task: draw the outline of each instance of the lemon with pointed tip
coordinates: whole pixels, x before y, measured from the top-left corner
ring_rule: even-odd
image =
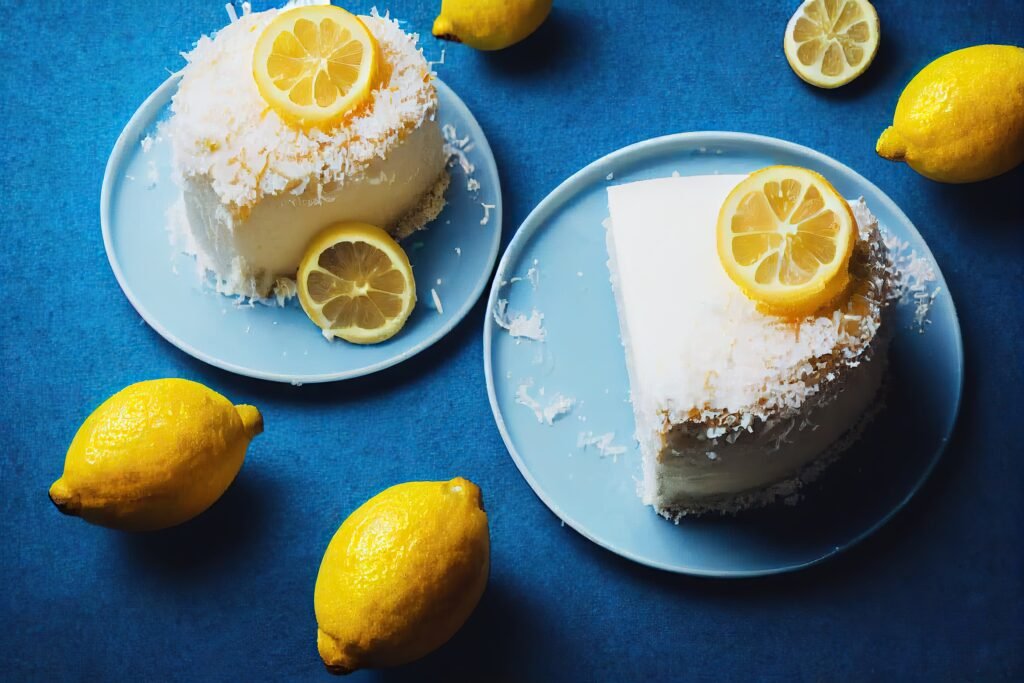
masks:
[[[346,675],[358,669],[395,666],[418,659],[444,644],[458,631],[477,605],[488,580],[490,547],[487,520],[478,486],[458,476],[447,482],[410,482],[390,487],[364,503],[344,521],[330,542],[321,563],[314,590],[314,607],[318,626],[317,647],[329,672]]]
[[[63,475],[50,487],[49,496],[60,511],[106,527],[134,531],[156,530],[180,524],[203,512],[223,494],[240,470],[249,441],[263,430],[262,415],[251,405],[233,405],[224,397],[201,384],[183,379],[159,379],[132,384],[106,400],[82,423],[67,452]]]
[[[1024,48],[1006,45],[980,45],[951,52],[930,63],[911,80],[898,99],[892,126],[885,129],[877,142],[876,152],[888,160],[905,162],[919,174],[936,181],[948,183],[965,183],[983,180],[1005,173],[1024,162]]]
[[[435,37],[462,43],[479,50],[489,51],[503,49],[521,41],[534,32],[550,14],[552,0],[442,0],[440,12],[433,25],[432,32]]]

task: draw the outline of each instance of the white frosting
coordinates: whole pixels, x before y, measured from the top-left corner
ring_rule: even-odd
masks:
[[[763,414],[779,407],[798,408],[809,394],[803,379],[815,370],[809,361],[832,354],[838,347],[849,346],[855,356],[864,345],[863,340],[852,339],[833,317],[808,317],[796,323],[761,313],[724,271],[718,256],[715,237],[718,212],[727,194],[745,177],[737,174],[664,178],[609,187],[609,241],[614,254],[621,323],[628,331],[632,348],[632,392],[638,410],[647,413],[667,413],[681,422],[691,411],[740,414]]]
[[[329,131],[300,129],[282,120],[260,95],[252,74],[252,54],[261,31],[279,12],[275,10],[245,15],[210,37],[203,36],[189,54],[178,89],[172,100],[172,118],[168,125],[175,169],[179,177],[205,176],[222,203],[238,213],[267,197],[283,193],[301,196],[312,186],[342,183],[359,178],[375,159],[385,157],[409,133],[425,121],[434,119],[437,101],[429,66],[417,46],[417,35],[404,33],[395,21],[375,15],[360,17],[379,42],[388,77],[374,93],[368,107]]]
[[[394,21],[376,16],[361,17],[380,44],[387,78],[373,94],[370,106],[330,131],[302,130],[283,121],[260,96],[252,75],[251,56],[261,31],[278,13],[274,10],[243,16],[211,38],[203,37],[191,53],[172,105],[173,115],[166,129],[172,141],[175,180],[182,187],[182,199],[170,217],[176,243],[196,258],[200,270],[212,272],[217,291],[255,298],[266,297],[279,279],[293,276],[309,241],[324,227],[342,221],[362,221],[383,227],[401,238],[435,216],[442,206],[447,152],[435,114],[437,103],[432,76],[413,35],[404,34]]]
[[[882,362],[868,360],[867,352],[877,330],[884,287],[876,288],[880,300],[852,327],[847,308],[793,322],[760,313],[721,267],[716,244],[716,218],[727,194],[745,177],[738,174],[663,178],[608,187],[610,218],[607,224],[609,267],[617,304],[644,469],[643,500],[661,510],[768,486],[812,461],[849,429],[872,399],[880,383]],[[864,245],[857,258],[880,261],[877,221],[861,200],[851,202]],[[876,261],[869,270],[884,270],[886,264]]]

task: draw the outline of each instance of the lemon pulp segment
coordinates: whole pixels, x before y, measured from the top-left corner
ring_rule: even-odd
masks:
[[[811,313],[843,293],[849,281],[848,263],[856,238],[856,224],[848,204],[824,178],[809,170],[796,167],[774,166],[756,172],[740,183],[727,197],[720,212],[717,228],[719,256],[724,269],[732,280],[765,311],[774,314],[798,316]]]
[[[304,127],[327,126],[337,122],[368,99],[379,79],[381,57],[377,42],[361,20],[341,8],[326,5],[300,7],[283,12],[265,27],[256,44],[253,60],[253,73],[260,93],[282,118]]]
[[[336,336],[355,343],[377,343],[391,337],[403,327],[416,301],[414,280],[407,255],[383,229],[365,223],[342,223],[327,229],[311,241],[299,269],[298,282],[300,302],[309,317],[329,336]]]
[[[879,41],[879,20],[874,7],[866,0],[806,0],[793,15],[786,29],[784,40],[784,50],[789,64],[801,79],[817,87],[834,88],[846,84],[865,71],[875,56]]]

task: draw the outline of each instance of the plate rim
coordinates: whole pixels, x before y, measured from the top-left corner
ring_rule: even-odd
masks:
[[[150,327],[169,343],[195,359],[231,373],[262,380],[294,384],[311,384],[341,381],[369,375],[394,366],[420,353],[443,339],[465,318],[480,299],[494,271],[502,239],[503,211],[503,196],[496,161],[483,129],[465,102],[439,77],[434,78],[435,87],[449,97],[461,115],[480,133],[473,140],[480,152],[480,165],[495,179],[495,206],[491,210],[491,226],[494,234],[485,260],[487,264],[466,299],[438,329],[415,344],[384,360],[345,371],[304,375],[269,372],[239,365],[211,355],[182,340],[166,328],[138,297],[128,284],[115,251],[112,238],[112,199],[116,181],[116,170],[122,166],[137,136],[157,120],[158,112],[151,112],[155,108],[163,108],[163,100],[169,101],[182,76],[181,72],[176,72],[163,81],[139,106],[119,134],[105,166],[100,195],[100,222],[105,253],[118,285],[134,309]]]
[[[488,295],[483,324],[483,355],[485,378],[491,411],[503,441],[517,468],[536,496],[561,520],[589,541],[619,556],[645,566],[673,573],[705,578],[736,579],[768,576],[792,572],[818,565],[854,547],[884,526],[909,503],[930,477],[946,450],[958,423],[964,383],[964,359],[962,333],[956,307],[942,271],[923,235],[889,196],[864,176],[836,159],[803,145],[769,136],[733,131],[706,130],[676,133],[650,138],[621,147],[592,161],[558,184],[531,210],[514,234],[500,260]],[[877,194],[885,208],[912,228],[920,238],[925,256],[935,264],[937,285],[945,289],[950,301],[957,378],[952,416],[938,447],[917,479],[904,496],[882,516],[843,544],[807,561],[760,569],[738,570],[711,570],[658,561],[602,541],[589,532],[586,526],[564,512],[539,485],[526,466],[512,441],[497,401],[492,362],[492,346],[495,329],[490,316],[500,294],[501,282],[513,256],[518,257],[525,243],[540,230],[549,215],[567,201],[576,196],[591,174],[601,177],[607,166],[629,156],[665,146],[690,144],[696,147],[710,147],[722,142],[785,148],[789,152],[805,155],[818,163],[834,166],[851,175]]]

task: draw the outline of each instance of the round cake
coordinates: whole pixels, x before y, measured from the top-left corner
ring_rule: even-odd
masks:
[[[211,274],[218,292],[257,299],[269,296],[275,288],[286,290],[312,237],[323,228],[340,221],[359,221],[381,226],[398,240],[425,226],[442,211],[448,179],[446,146],[437,119],[437,96],[430,67],[417,45],[417,36],[404,33],[395,20],[375,14],[360,18],[380,46],[382,79],[367,103],[335,127],[303,129],[282,119],[261,96],[253,75],[253,52],[262,30],[280,13],[276,10],[242,15],[211,37],[204,36],[186,56],[188,62],[171,105],[172,116],[163,131],[171,140],[173,173],[182,194],[170,217],[170,229],[178,247],[195,256],[200,270]]]

